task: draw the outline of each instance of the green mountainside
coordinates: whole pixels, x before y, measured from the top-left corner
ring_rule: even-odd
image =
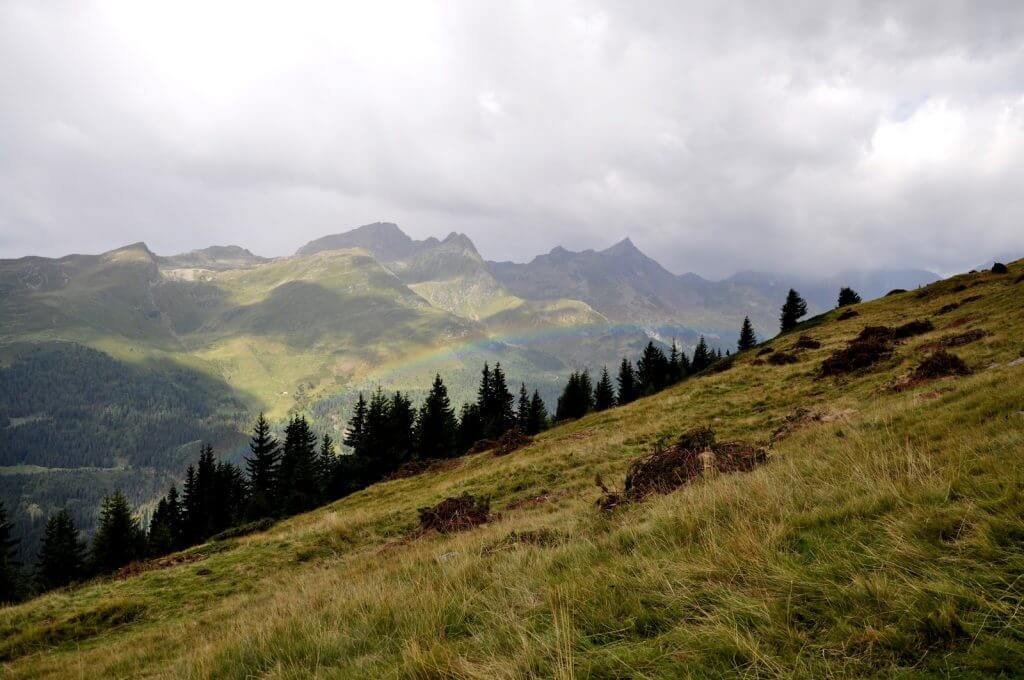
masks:
[[[501,274],[509,267],[486,262],[464,234],[414,241],[393,224],[378,223],[314,241],[289,258],[261,258],[238,246],[217,246],[178,255],[158,256],[140,242],[98,255],[71,255],[57,259],[31,257],[0,261],[0,491],[22,536],[21,558],[30,562],[46,517],[65,504],[73,505],[77,522],[89,532],[96,518],[95,498],[77,483],[83,469],[105,489],[117,480],[146,515],[153,498],[140,492],[182,474],[182,461],[193,460],[204,441],[236,461],[244,451],[244,430],[254,414],[263,410],[278,426],[292,413],[307,412],[318,430],[330,431],[340,441],[355,395],[381,387],[406,391],[417,401],[437,370],[444,374],[456,406],[474,397],[481,364],[501,361],[510,376],[539,391],[552,410],[561,384],[572,370],[614,368],[622,356],[638,356],[650,337],[668,344],[674,337],[691,348],[702,331],[722,347],[731,347],[745,309],[763,308],[766,324],[779,303],[742,288],[703,282],[713,293],[680,292],[679,280],[627,242],[601,253],[576,254],[601,265],[567,264],[574,285],[559,287],[552,278],[560,267],[556,262],[512,277]]]
[[[658,394],[554,428],[509,455],[483,451],[411,477],[379,483],[329,505],[244,536],[227,536],[128,571],[0,610],[0,654],[9,677],[382,677],[454,678],[695,677],[1015,677],[1024,666],[1020,613],[1024,607],[1024,286],[1024,261],[1003,274],[976,272],[818,316],[723,365]],[[732,451],[744,442],[765,447],[768,457],[746,473],[711,466],[678,489],[613,506],[633,462],[706,425]],[[492,517],[480,527],[448,534],[419,530],[420,509],[464,493],[489,500]],[[935,370],[940,349],[962,358],[968,372]]]

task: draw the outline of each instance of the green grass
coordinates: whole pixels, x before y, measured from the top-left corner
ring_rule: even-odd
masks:
[[[1009,276],[966,275],[925,289],[860,305],[860,318],[835,323],[833,312],[807,332],[825,344],[789,367],[755,366],[746,354],[728,371],[690,381],[654,397],[557,428],[511,456],[474,455],[452,470],[376,485],[339,502],[256,533],[198,546],[199,560],[120,581],[97,581],[0,611],[0,653],[10,677],[296,677],[545,678],[1015,676],[1024,668],[1024,470],[1024,284],[1012,284],[1023,268],[1017,263]],[[797,407],[810,407],[826,417],[798,428],[774,444],[769,463],[751,473],[715,476],[606,516],[595,509],[595,474],[620,485],[626,466],[662,438],[707,423],[724,439],[766,440]],[[875,370],[836,380],[815,378],[821,360],[866,325],[891,324],[932,317],[937,330],[909,340]],[[463,534],[410,539],[418,508],[464,491],[489,496],[501,519]],[[970,377],[943,379],[898,392],[887,385],[912,370],[941,336],[975,327],[989,332],[984,339],[954,350],[975,370]],[[933,315],[943,305],[973,295],[984,296],[946,315]],[[771,343],[787,351],[796,340],[793,333]]]

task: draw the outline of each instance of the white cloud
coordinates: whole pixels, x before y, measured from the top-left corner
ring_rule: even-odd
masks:
[[[0,6],[0,256],[99,250],[143,238],[161,253],[232,241],[266,254],[288,253],[307,239],[379,219],[395,220],[416,236],[465,230],[488,257],[522,259],[561,243],[569,248],[600,247],[627,235],[672,269],[718,275],[742,268],[809,270],[856,266],[926,266],[949,271],[1024,246],[1024,153],[1024,7],[1015,2],[785,3],[648,2],[577,0],[562,3],[336,2],[305,0],[289,3],[184,0],[174,3],[103,0],[46,3],[10,0]]]

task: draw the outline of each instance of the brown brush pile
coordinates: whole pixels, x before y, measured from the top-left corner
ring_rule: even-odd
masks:
[[[1014,281],[1015,284],[1019,283],[1024,282],[1024,274],[1020,274]]]
[[[940,350],[925,358],[913,372],[912,379],[916,381],[921,381],[950,376],[965,376],[970,374],[971,370],[959,356],[944,350]]]
[[[837,316],[836,321],[843,321],[858,317],[860,316],[859,312],[853,309],[847,309]]]
[[[518,429],[514,428],[507,431],[497,440],[494,453],[499,456],[509,454],[533,442],[533,438],[522,433]]]
[[[418,508],[421,533],[433,530],[443,534],[466,530],[487,523],[491,518],[489,499],[482,499],[465,493],[457,497],[450,497],[431,507]]]
[[[849,342],[846,347],[835,351],[822,363],[821,376],[839,375],[867,368],[891,356],[896,343],[907,338],[934,330],[934,325],[929,319],[912,321],[897,327],[879,326],[867,326],[862,329],[858,336]]]
[[[764,347],[758,351],[756,356],[761,357],[773,353],[775,350],[771,347]]]
[[[774,352],[767,357],[767,363],[774,366],[779,366],[797,363],[799,360],[798,356],[789,353],[778,351],[780,352]]]
[[[800,335],[794,346],[798,349],[818,349],[822,347],[821,343],[808,335]]]
[[[952,292],[956,293],[957,292],[961,292],[967,289],[969,287],[965,284],[961,283],[956,286],[952,289]]]
[[[714,471],[725,473],[742,472],[751,470],[767,461],[767,451],[761,446],[745,442],[716,442],[714,432],[708,428],[698,428],[684,433],[674,445],[666,448],[656,448],[653,452],[631,464],[626,475],[623,493],[610,491],[598,480],[599,485],[605,493],[598,501],[599,507],[608,510],[624,503],[638,501],[652,494],[668,493],[683,486],[700,477],[703,473]]]
[[[134,561],[120,568],[113,576],[117,579],[122,580],[149,571],[164,569],[200,561],[206,558],[205,554],[197,552],[182,554],[177,554],[146,561]]]
[[[981,329],[974,329],[962,333],[945,336],[938,341],[939,346],[948,348],[961,346],[975,342],[982,339],[987,335],[985,331]]]
[[[900,340],[930,332],[935,329],[934,324],[928,319],[922,320],[915,320],[897,327],[893,329],[893,339]]]
[[[960,307],[960,303],[952,303],[945,305],[938,310],[937,309],[936,315],[943,315],[948,313],[954,311]]]
[[[864,331],[879,329],[891,330],[884,327],[866,327],[858,337],[848,343],[846,347],[834,351],[822,364],[820,371],[821,376],[832,376],[845,374],[858,370],[868,368],[892,355],[894,343],[890,335],[870,333],[865,337]]]

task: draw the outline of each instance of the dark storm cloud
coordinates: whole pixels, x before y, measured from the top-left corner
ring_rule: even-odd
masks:
[[[142,239],[165,254],[215,243],[238,243],[264,254],[285,254],[310,238],[380,219],[394,220],[416,236],[467,231],[487,257],[522,259],[561,243],[569,248],[603,247],[626,235],[671,268],[719,276],[740,268],[817,270],[855,266],[924,266],[951,271],[1024,246],[1024,8],[1018,2],[788,3],[642,2],[289,3],[96,1],[71,3],[10,0],[0,5],[0,256],[96,251]]]

